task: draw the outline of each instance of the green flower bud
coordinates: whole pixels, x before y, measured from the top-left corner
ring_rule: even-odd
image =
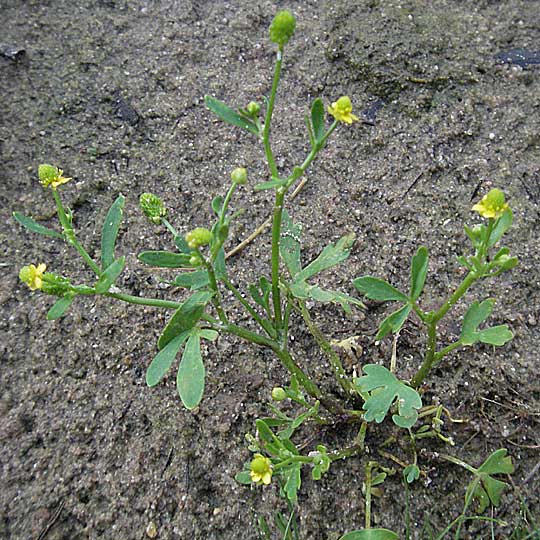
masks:
[[[254,117],[258,116],[258,115],[260,111],[260,105],[256,102],[252,101],[247,105],[246,109],[247,113],[251,116]]]
[[[505,271],[509,270],[515,267],[518,263],[519,262],[517,257],[514,257],[507,254],[503,254],[495,260],[495,261],[500,268]]]
[[[202,262],[202,261],[198,254],[195,254],[191,256],[189,260],[189,264],[192,266],[200,266]]]
[[[296,21],[295,18],[291,12],[287,10],[283,10],[276,14],[269,28],[270,38],[271,41],[281,46],[286,45],[294,33],[296,25]]]
[[[231,175],[231,179],[234,184],[238,184],[243,185],[247,183],[247,170],[244,168],[237,168],[232,171]]]
[[[211,242],[212,238],[212,232],[205,228],[197,228],[185,234],[185,239],[187,243],[189,248],[194,249],[203,246],[207,245]]]
[[[143,212],[153,224],[160,224],[163,217],[166,217],[167,211],[161,199],[155,195],[151,193],[144,193],[140,195],[139,203],[140,207]]]
[[[280,387],[274,387],[271,394],[273,400],[279,402],[284,400],[288,397],[284,389]]]

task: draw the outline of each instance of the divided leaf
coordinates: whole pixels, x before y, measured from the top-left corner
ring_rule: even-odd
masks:
[[[364,294],[367,298],[378,301],[399,301],[408,302],[409,300],[408,296],[398,290],[384,280],[370,276],[363,276],[352,281],[354,285],[360,293]]]
[[[101,238],[101,253],[102,269],[105,270],[114,262],[114,251],[117,237],[122,218],[125,198],[120,194],[110,207],[103,224]]]
[[[361,393],[370,393],[363,406],[365,412],[364,419],[369,422],[374,420],[378,423],[383,421],[393,403],[397,401],[398,414],[393,416],[393,421],[400,427],[409,428],[413,426],[418,416],[417,409],[422,408],[422,402],[418,392],[395,377],[396,376],[383,366],[377,365],[367,365],[362,368],[366,375],[356,379],[355,383]]]
[[[158,341],[158,348],[161,350],[172,340],[177,336],[188,330],[193,329],[203,315],[206,305],[212,297],[212,292],[200,291],[194,294],[185,301],[178,309],[168,323],[162,333]]]
[[[25,216],[18,212],[14,212],[13,215],[14,218],[17,222],[30,231],[46,236],[51,237],[63,239],[62,234],[54,230],[48,228],[40,224],[30,217]]]
[[[469,308],[464,317],[461,335],[461,340],[464,345],[471,345],[479,341],[485,343],[500,346],[513,339],[513,334],[509,329],[507,325],[500,325],[488,328],[482,330],[478,330],[478,326],[488,318],[492,312],[494,301],[490,299],[481,302],[475,301]]]
[[[207,94],[204,99],[208,108],[218,116],[221,120],[246,130],[258,136],[259,131],[255,123],[243,117],[223,102]]]
[[[200,337],[198,333],[192,333],[188,340],[178,369],[177,378],[177,389],[182,402],[188,410],[195,408],[200,402],[204,393],[205,377],[205,370],[200,349]]]
[[[301,486],[301,463],[295,463],[289,468],[281,473],[287,478],[284,488],[283,488],[287,498],[291,503],[296,504],[298,499],[297,494]]]

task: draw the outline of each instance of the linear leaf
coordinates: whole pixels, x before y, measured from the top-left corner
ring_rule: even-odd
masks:
[[[126,257],[122,256],[107,267],[101,275],[95,285],[95,289],[98,294],[103,294],[109,291],[110,286],[111,287],[122,272],[124,268],[125,264],[125,258]]]
[[[313,130],[313,134],[317,142],[319,142],[323,139],[325,131],[324,114],[324,106],[322,100],[318,98],[314,100],[311,109],[311,119]]]
[[[114,260],[114,253],[115,245],[120,225],[121,224],[125,199],[122,195],[119,195],[110,208],[103,224],[101,238],[101,253],[102,269],[104,270],[110,266]]]
[[[513,214],[511,209],[507,208],[504,212],[502,216],[497,220],[496,224],[491,233],[488,245],[490,247],[494,246],[511,226],[513,221]]]
[[[54,320],[64,315],[67,310],[73,301],[75,294],[67,294],[56,301],[54,305],[50,308],[47,314],[47,320]]]
[[[188,340],[178,369],[177,378],[177,390],[184,406],[189,410],[195,408],[200,402],[204,393],[205,379],[205,368],[202,359],[200,348],[200,338],[198,334],[191,334]]]
[[[428,266],[428,249],[422,246],[418,249],[416,254],[412,257],[411,272],[411,298],[414,302],[419,298],[423,290],[426,278]]]
[[[13,216],[16,221],[28,230],[45,236],[63,239],[62,234],[58,232],[48,228],[40,224],[30,217],[25,216],[18,212],[13,212]]]
[[[255,185],[254,188],[255,191],[260,191],[273,189],[278,188],[283,186],[287,183],[287,179],[273,179],[273,180],[265,182],[261,182],[261,183]]]
[[[142,262],[151,266],[167,268],[180,268],[191,267],[189,262],[191,255],[186,253],[179,253],[164,251],[145,251],[138,254],[138,259]]]
[[[384,280],[370,276],[365,276],[354,279],[353,283],[357,290],[368,298],[373,300],[382,301],[392,301],[394,300],[407,302],[409,300],[408,296],[398,290]]]
[[[188,337],[189,335],[189,331],[185,331],[169,342],[153,359],[146,372],[146,382],[149,387],[152,387],[158,384],[170,368],[178,352]]]
[[[401,328],[408,316],[412,308],[411,304],[406,304],[401,308],[391,314],[380,324],[378,332],[375,338],[378,341],[384,338],[389,332],[397,333]]]
[[[216,114],[219,118],[228,123],[244,129],[256,135],[260,134],[259,133],[257,126],[252,122],[241,116],[235,111],[223,102],[207,94],[204,99],[207,106],[210,110]]]

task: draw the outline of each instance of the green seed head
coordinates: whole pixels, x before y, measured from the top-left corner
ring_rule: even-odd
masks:
[[[496,209],[503,207],[505,203],[505,196],[503,192],[497,188],[493,188],[487,195],[486,200],[489,205]]]
[[[296,25],[296,21],[295,18],[291,12],[287,10],[283,10],[276,14],[269,28],[270,38],[271,41],[281,46],[286,45],[294,33]]]
[[[205,228],[196,228],[186,234],[185,239],[188,245],[191,249],[195,249],[199,247],[207,245],[211,242],[212,238],[212,232]]]
[[[254,117],[258,116],[258,115],[260,111],[260,106],[257,102],[252,101],[247,105],[246,109],[247,113],[251,116]]]
[[[155,195],[151,193],[144,193],[140,196],[139,203],[140,207],[144,213],[152,223],[156,224],[160,224],[163,217],[166,217],[167,211],[161,199]]]
[[[244,168],[237,168],[232,171],[231,175],[231,179],[234,184],[236,184],[243,185],[247,183],[247,170]]]
[[[252,460],[250,468],[254,473],[259,474],[263,474],[269,470],[269,466],[268,459],[260,455],[258,455]]]
[[[49,185],[58,175],[59,169],[51,165],[47,164],[41,164],[38,168],[38,173],[40,182],[45,186]]]
[[[274,387],[271,394],[273,400],[279,402],[284,400],[288,397],[284,389],[280,387]]]

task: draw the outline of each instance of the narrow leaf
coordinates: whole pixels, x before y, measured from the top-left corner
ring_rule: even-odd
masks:
[[[424,247],[420,247],[415,255],[412,259],[411,272],[411,298],[414,302],[419,298],[423,290],[426,278],[428,265],[428,250]]]
[[[190,257],[191,255],[191,251],[193,251],[189,247],[183,235],[178,235],[174,237],[174,241],[176,246],[179,250],[181,252],[185,254],[189,254]]]
[[[177,286],[191,289],[192,290],[196,290],[200,289],[209,285],[209,278],[207,270],[198,270],[193,272],[185,272],[180,274],[175,278],[174,283]]]
[[[410,313],[412,308],[410,304],[403,305],[403,307],[389,315],[386,319],[384,319],[379,328],[379,330],[375,338],[378,341],[384,338],[389,332],[397,333],[401,328]]]
[[[205,375],[205,370],[200,350],[200,337],[196,334],[192,334],[188,340],[178,369],[177,380],[177,390],[184,406],[189,410],[194,409],[200,402],[204,393]]]
[[[368,298],[373,300],[382,301],[392,301],[394,300],[408,302],[408,296],[398,290],[384,280],[370,276],[364,276],[354,279],[353,283],[357,290]]]
[[[513,221],[513,214],[511,209],[507,208],[504,212],[502,216],[498,219],[491,233],[488,245],[490,247],[494,246],[511,226]]]
[[[398,540],[399,536],[394,532],[390,530],[381,528],[374,529],[368,529],[352,531],[342,536],[339,540]]]
[[[114,283],[122,272],[124,268],[125,264],[125,258],[126,257],[122,256],[107,267],[101,275],[95,285],[95,289],[98,294],[103,294],[109,291],[109,289]]]
[[[67,310],[73,301],[75,295],[67,294],[56,301],[54,305],[50,308],[47,314],[47,320],[54,320],[64,315]]]
[[[158,341],[158,348],[161,350],[173,339],[184,332],[193,328],[197,323],[203,314],[207,303],[211,300],[212,293],[204,291],[200,291],[195,293],[184,302],[178,309],[168,323]]]
[[[13,215],[14,218],[17,222],[30,231],[46,236],[51,237],[63,239],[62,234],[58,232],[41,225],[32,218],[25,216],[18,212],[14,212]]]
[[[294,278],[301,270],[301,245],[300,241],[302,230],[302,225],[294,223],[286,210],[283,210],[280,249],[280,254],[292,278]]]
[[[178,352],[188,337],[189,335],[189,331],[185,331],[169,342],[153,359],[146,372],[146,384],[150,387],[157,385],[165,375],[170,368]]]
[[[313,134],[317,142],[319,142],[323,139],[325,131],[324,116],[324,106],[322,101],[319,97],[313,101],[311,112],[311,118],[313,130]]]
[[[297,502],[297,493],[300,488],[301,484],[301,463],[295,463],[288,472],[287,480],[284,488],[287,498],[291,503],[296,504]]]
[[[256,135],[259,134],[257,126],[252,122],[241,116],[238,113],[221,101],[207,94],[204,99],[207,106],[214,113],[222,120],[228,123],[244,129]]]
[[[145,251],[138,254],[138,259],[142,262],[151,266],[167,268],[179,268],[192,267],[189,263],[190,254],[184,253],[177,253],[165,251]]]
[[[220,218],[224,198],[221,196],[217,196],[212,200],[211,205],[212,209],[218,218]]]
[[[287,183],[287,179],[277,179],[277,178],[270,181],[260,183],[254,186],[254,190],[257,191],[268,190],[278,188],[283,186]]]
[[[101,253],[102,269],[104,270],[110,266],[114,260],[114,253],[115,245],[119,229],[121,223],[125,199],[122,195],[119,195],[110,208],[105,219],[102,229],[101,240]]]
[[[501,346],[513,339],[513,333],[509,329],[507,325],[500,325],[484,329],[476,333],[478,341],[496,346]]]

